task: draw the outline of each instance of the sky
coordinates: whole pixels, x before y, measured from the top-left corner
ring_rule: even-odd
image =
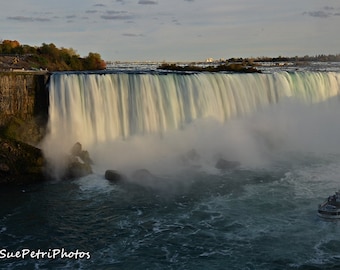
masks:
[[[219,59],[227,59],[233,57],[257,57],[298,56],[340,53],[340,0],[334,0],[52,0],[11,0],[1,2],[0,15],[0,40],[17,40],[22,44],[36,46],[53,43],[59,48],[73,48],[81,56],[87,56],[89,52],[97,52],[105,61],[203,61],[208,58]]]

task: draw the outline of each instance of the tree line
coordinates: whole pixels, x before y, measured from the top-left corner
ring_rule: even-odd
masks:
[[[331,55],[333,54],[326,55],[324,54],[318,54],[320,55],[311,56],[307,55],[303,56],[286,57],[282,56],[274,57],[269,57],[261,56],[263,57],[245,58],[231,58],[226,61],[233,62],[245,62],[243,61],[252,62],[314,62],[312,61],[319,62],[340,62],[340,54]]]
[[[101,70],[106,68],[106,64],[104,60],[102,60],[100,54],[91,52],[85,57],[80,57],[73,48],[58,48],[52,43],[48,44],[44,43],[38,47],[37,46],[21,45],[17,40],[2,40],[0,43],[0,54],[5,55],[15,55],[24,58],[26,62],[29,62],[33,68],[44,69],[51,71],[86,70]]]

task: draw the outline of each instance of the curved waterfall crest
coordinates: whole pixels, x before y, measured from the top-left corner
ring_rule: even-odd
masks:
[[[212,118],[224,123],[231,118],[247,115],[288,98],[296,99],[306,103],[318,103],[338,95],[340,88],[340,73],[328,72],[297,72],[293,73],[279,72],[270,74],[228,74],[210,73],[188,74],[169,73],[165,74],[133,74],[129,73],[87,74],[56,73],[51,76],[50,85],[50,136],[62,139],[66,136],[74,141],[79,140],[85,143],[110,141],[119,138],[127,138],[134,135],[163,133],[167,131],[180,129],[197,119]]]

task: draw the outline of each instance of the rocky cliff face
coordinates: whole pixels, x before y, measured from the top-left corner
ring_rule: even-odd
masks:
[[[20,72],[0,72],[0,186],[6,185],[11,186],[18,186],[37,183],[45,180],[50,177],[45,173],[46,167],[46,161],[41,150],[37,146],[45,135],[48,118],[48,114],[49,98],[47,86],[49,77],[49,73],[27,72],[24,71]],[[72,151],[71,155],[65,155],[66,162],[65,169],[65,173],[62,178],[66,180],[86,175],[92,172],[91,165],[91,160],[87,151],[83,151],[80,143],[75,143],[76,147]]]
[[[44,130],[48,116],[48,91],[46,87],[49,76],[47,73],[23,72],[0,72],[0,126],[2,133],[12,138],[34,145],[38,143],[44,135]]]
[[[44,136],[48,117],[48,95],[47,84],[49,76],[47,73],[11,72],[1,72],[0,75],[0,184],[13,185],[19,185],[40,182],[45,179],[44,172],[44,158],[41,150],[35,147]]]

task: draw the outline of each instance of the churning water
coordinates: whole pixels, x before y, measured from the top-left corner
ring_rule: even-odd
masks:
[[[42,147],[54,166],[56,178],[62,168],[58,165],[61,153],[67,152],[76,141],[81,142],[94,161],[94,174],[71,181],[55,181],[21,190],[7,190],[1,192],[0,240],[0,269],[262,269],[340,269],[340,223],[322,220],[316,216],[318,204],[340,187],[340,110],[338,97],[340,88],[340,72],[281,72],[269,74],[190,74],[138,73],[75,74],[64,73],[52,75],[50,85],[50,132]],[[111,183],[103,177],[106,169],[114,169],[124,174],[124,181],[118,184]],[[240,167],[228,170],[219,170],[214,166],[220,157],[241,163]],[[146,168],[154,175],[148,179],[133,176],[133,171]],[[19,258],[6,258],[17,254]]]

